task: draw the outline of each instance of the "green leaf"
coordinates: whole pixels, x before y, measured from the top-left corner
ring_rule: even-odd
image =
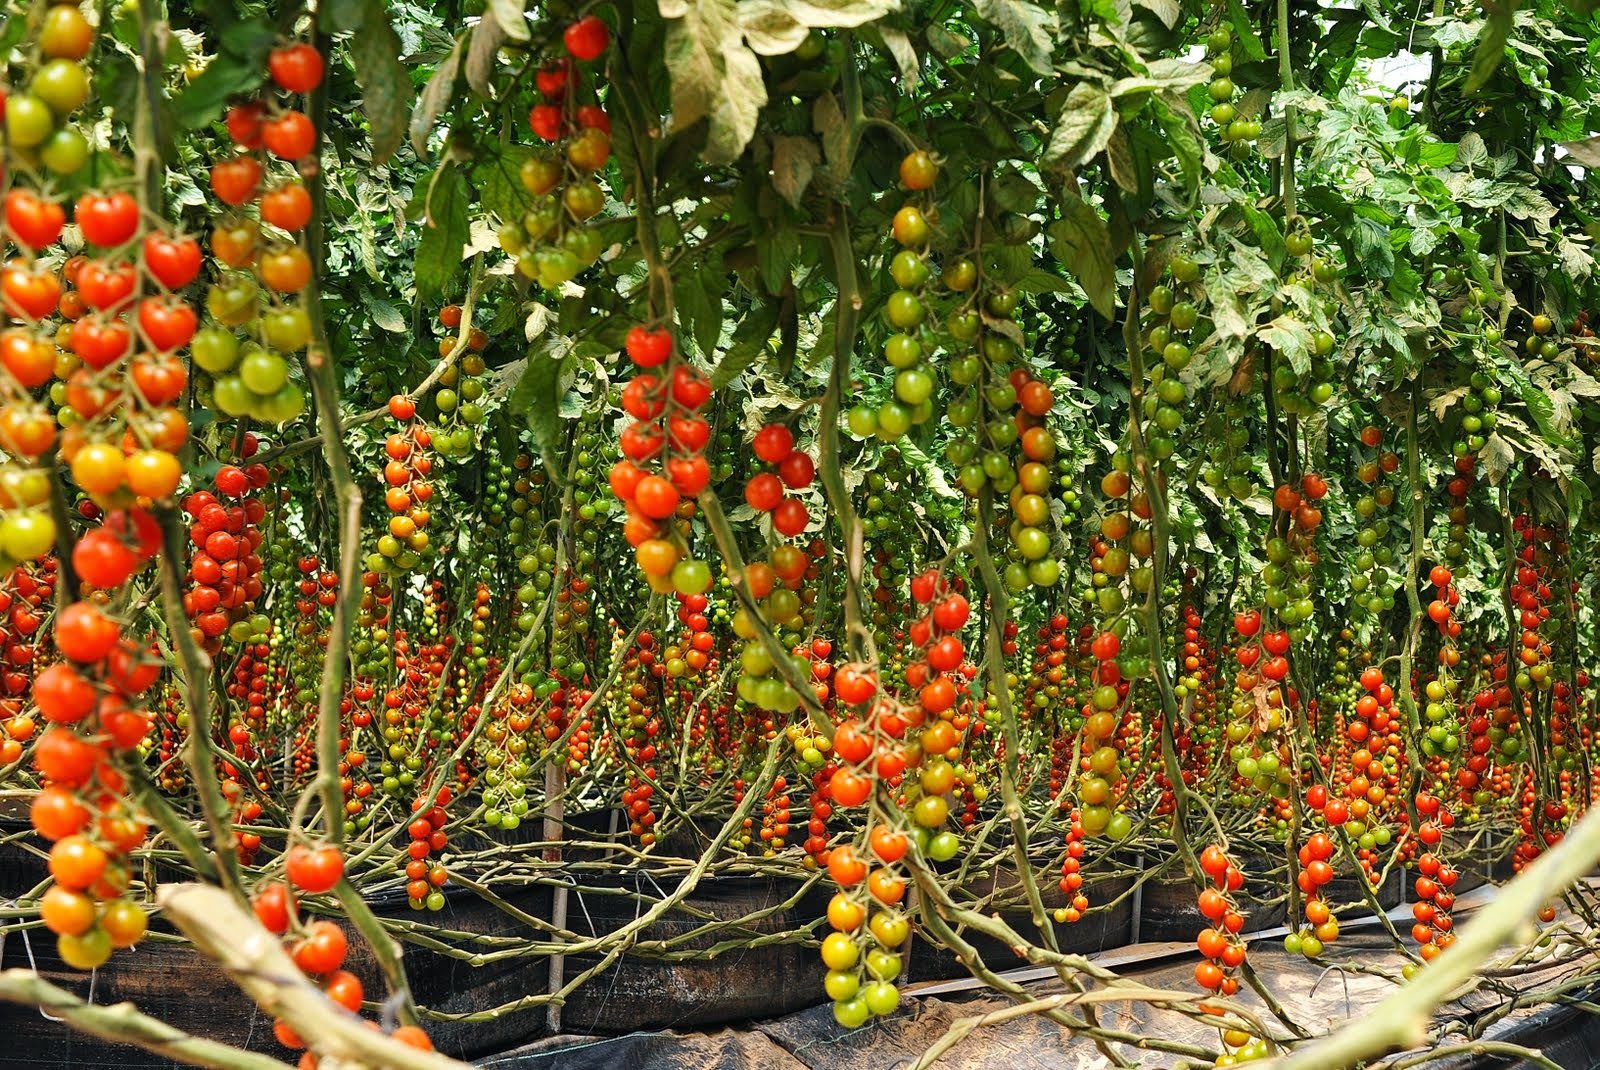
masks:
[[[1081,292],[1080,288],[1076,286],[1069,280],[1042,268],[1030,267],[1011,283],[1012,288],[1021,293],[1031,294],[1042,293],[1061,293],[1072,294]]]
[[[364,304],[375,325],[382,330],[394,334],[401,334],[407,332],[409,326],[404,315],[397,306],[392,303],[365,293],[363,297]]]
[[[1485,5],[1487,13],[1487,18],[1474,54],[1470,73],[1465,88],[1468,93],[1473,93],[1484,86],[1503,61],[1517,5],[1517,0],[1500,0]]]
[[[361,110],[367,118],[372,140],[372,163],[381,165],[397,151],[406,138],[413,90],[407,70],[401,59],[402,46],[398,36],[390,24],[384,0],[361,0],[361,22],[348,44],[363,97]]]
[[[471,165],[470,179],[479,195],[481,206],[505,222],[518,221],[529,208],[532,198],[521,180],[520,173],[523,162],[535,155],[535,150],[528,146],[515,143],[482,147]]]
[[[216,120],[228,98],[249,93],[264,83],[267,76],[267,58],[278,37],[276,28],[266,19],[258,16],[233,24],[221,38],[219,53],[173,103],[173,114],[176,122],[185,129],[199,129]]]
[[[1182,13],[1176,0],[1133,0],[1136,6],[1144,8],[1156,16],[1167,29],[1172,29],[1177,23]]]
[[[485,98],[491,98],[490,78],[498,66],[498,52],[508,39],[499,22],[489,19],[482,19],[472,30],[465,57],[464,70],[468,84],[474,92]],[[457,49],[461,46],[458,40]]]
[[[1152,100],[1152,110],[1170,146],[1183,174],[1185,184],[1192,196],[1198,193],[1202,176],[1203,144],[1200,138],[1198,125],[1184,98],[1176,93]]]
[[[664,60],[671,79],[671,131],[681,131],[704,119],[708,121],[707,140],[702,154],[709,163],[728,163],[738,158],[753,135],[760,110],[768,100],[760,64],[755,54],[745,45],[736,4],[731,0],[707,0],[690,4],[684,0],[664,0],[660,5],[662,15],[669,20],[664,45]]]
[[[1258,62],[1266,60],[1266,53],[1255,31],[1254,23],[1242,0],[1227,0],[1228,18],[1235,36],[1235,46],[1246,59]]]
[[[416,252],[415,277],[419,298],[425,302],[443,298],[449,285],[459,273],[464,248],[470,236],[471,195],[464,177],[452,163],[446,162],[426,195],[426,208],[421,236]]]
[[[785,55],[799,46],[813,28],[854,27],[871,21],[898,7],[895,0],[686,0],[659,0],[658,8],[667,25],[662,53],[671,85],[671,132],[679,132],[705,119],[708,126],[703,156],[710,163],[730,163],[741,155],[754,132],[760,111],[768,99],[759,56]]]
[[[708,273],[704,269],[679,277],[674,292],[676,308],[683,335],[693,339],[700,354],[708,358],[714,351],[720,334],[722,312],[721,285],[714,289],[708,285]]]
[[[944,59],[951,59],[961,54],[969,48],[972,42],[966,38],[953,33],[946,28],[936,23],[929,23],[922,32],[931,50]]]
[[[821,159],[821,152],[815,139],[801,136],[778,135],[773,137],[772,170],[773,187],[791,207],[798,207]]]
[[[758,238],[756,242],[757,259],[762,282],[768,293],[777,294],[783,289],[785,282],[789,279],[799,253],[799,237],[789,226],[781,226]]]
[[[455,83],[462,64],[462,36],[456,42],[448,56],[439,63],[419,97],[409,123],[411,141],[416,152],[420,155],[425,151],[427,141],[437,121],[451,102]],[[467,31],[476,38],[478,30]]]
[[[1046,166],[1070,169],[1079,167],[1105,148],[1115,130],[1117,119],[1112,98],[1100,87],[1086,81],[1076,84],[1068,95],[1057,123],[1043,154],[1041,163]]]
[[[1061,199],[1062,218],[1047,228],[1053,253],[1057,260],[1074,274],[1094,308],[1108,320],[1115,318],[1116,295],[1115,274],[1110,235],[1104,222],[1097,211],[1080,198],[1069,195]]]
[[[525,417],[547,469],[554,471],[553,460],[563,449],[560,408],[565,389],[562,383],[574,359],[569,352],[557,357],[542,346],[530,352],[523,372],[508,400],[509,410]]]
[[[1311,363],[1311,333],[1308,327],[1296,317],[1289,315],[1281,315],[1258,330],[1258,337],[1264,343],[1272,347],[1275,353],[1287,359],[1297,375],[1303,376],[1309,372]]]
[[[868,33],[877,39],[894,60],[899,71],[902,85],[908,89],[916,87],[920,80],[920,69],[918,57],[908,34],[903,30],[888,26],[879,26],[869,29]]]
[[[1276,220],[1270,215],[1247,203],[1241,205],[1241,209],[1270,265],[1276,270],[1281,268],[1286,254],[1284,236],[1280,233]]]
[[[504,34],[512,40],[520,42],[530,40],[530,33],[525,16],[523,0],[488,0],[487,13]]]
[[[776,303],[764,302],[753,307],[735,329],[729,346],[711,375],[713,389],[720,389],[730,384],[762,354],[767,351],[770,340],[778,327],[779,311]]]
[[[1570,161],[1588,169],[1600,169],[1600,134],[1578,141],[1561,142],[1557,147],[1565,152]]]
[[[1053,13],[1025,0],[974,0],[974,8],[979,16],[999,29],[1010,47],[1037,73],[1048,76],[1052,71],[1052,48],[1058,28],[1056,17]]]
[[[848,152],[850,132],[837,100],[832,93],[824,93],[816,98],[812,108],[812,128],[820,135],[824,153],[833,180],[836,185],[844,181],[849,167]]]
[[[1008,167],[995,171],[988,185],[989,194],[994,204],[1003,211],[1026,214],[1035,210],[1040,198],[1040,189],[1023,171]]]
[[[1211,69],[1208,64],[1191,62],[1183,59],[1169,58],[1154,61],[1148,65],[1147,74],[1118,79],[1110,87],[1109,94],[1114,98],[1161,90],[1185,90],[1189,87],[1207,82],[1211,76]]]

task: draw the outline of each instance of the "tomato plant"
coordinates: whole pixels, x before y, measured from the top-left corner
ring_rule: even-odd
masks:
[[[0,304],[0,784],[26,792],[51,876],[28,902],[70,966],[108,969],[144,935],[157,861],[227,889],[337,1008],[363,1007],[349,945],[387,928],[430,949],[458,934],[433,919],[517,880],[557,882],[574,859],[664,912],[672,881],[826,880],[827,915],[754,939],[743,920],[708,923],[723,945],[802,952],[842,1027],[898,1013],[912,938],[962,953],[975,935],[1050,962],[1116,909],[1132,856],[1193,911],[1194,987],[1160,1000],[1215,1019],[1269,954],[1344,961],[1343,929],[1404,886],[1413,925],[1392,930],[1397,977],[1450,976],[1458,881],[1593,854],[1596,465],[1600,420],[1592,323],[1600,129],[1594,11],[1550,1],[1425,15],[1386,0],[1352,9],[1282,4],[891,4],[676,7],[299,3],[88,6],[38,0],[9,22]],[[1279,1033],[1237,1016],[1218,1029],[1214,1066],[1279,1055]],[[553,921],[492,952],[562,961],[571,926]],[[1593,907],[1578,891],[1526,911],[1554,942]],[[273,1035],[316,1064],[317,1021],[284,1017]],[[1279,951],[1248,935],[1280,898],[1290,919]],[[409,1020],[403,962],[377,941],[385,984]],[[587,950],[634,954],[631,937],[596,934]],[[431,1044],[408,1024],[384,1043]],[[375,909],[390,890],[415,919]]]

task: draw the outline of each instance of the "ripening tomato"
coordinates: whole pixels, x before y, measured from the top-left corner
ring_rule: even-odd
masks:
[[[530,108],[529,125],[534,134],[545,141],[556,141],[561,137],[564,126],[564,118],[562,109],[559,105],[540,104]]]
[[[287,92],[302,94],[309,93],[321,83],[324,71],[324,61],[319,51],[309,43],[298,42],[286,47],[275,49],[269,54],[268,68],[274,82]]]
[[[357,976],[345,970],[337,970],[326,979],[323,986],[325,994],[334,1002],[352,1013],[361,1012],[364,996],[362,984]]]
[[[317,921],[307,927],[305,937],[293,950],[294,962],[307,974],[326,974],[338,969],[344,961],[348,947],[347,938],[338,925],[329,921]]]
[[[877,683],[870,673],[853,666],[846,665],[835,674],[834,685],[835,691],[841,701],[853,705],[863,704],[871,699],[877,690]],[[853,761],[859,761],[866,756],[864,752],[858,757],[846,759]]]
[[[938,169],[932,158],[926,151],[916,150],[903,157],[899,169],[900,182],[908,190],[921,191],[932,188],[937,177]]]
[[[140,302],[138,313],[139,327],[146,337],[158,350],[167,351],[178,349],[188,344],[198,328],[198,318],[192,306],[178,298],[169,296],[157,298],[147,298]]]
[[[836,771],[828,783],[829,795],[841,806],[856,806],[865,802],[871,791],[872,782],[869,777],[848,769]],[[830,861],[830,873],[833,866]],[[836,847],[835,854],[840,849]]]
[[[214,164],[210,172],[211,187],[221,201],[230,206],[242,205],[253,199],[259,187],[262,175],[261,165],[253,156],[241,155]]]
[[[201,269],[201,251],[198,244],[193,238],[169,235],[153,231],[146,235],[143,245],[146,267],[157,281],[167,290],[178,290],[192,282]]]
[[[187,384],[187,372],[184,362],[172,353],[144,353],[135,358],[130,369],[130,376],[141,397],[151,406],[156,407],[166,405],[181,396]]]
[[[635,489],[634,501],[641,513],[648,518],[660,520],[673,516],[681,499],[679,492],[666,480],[656,475],[648,475],[641,480]]]
[[[749,506],[759,512],[771,512],[784,498],[784,489],[780,479],[771,473],[763,472],[754,476],[745,484],[744,497]]]
[[[122,486],[125,470],[125,458],[120,449],[108,443],[91,443],[76,452],[71,461],[70,468],[73,479],[81,489],[90,494],[110,494]]]
[[[867,877],[867,867],[850,844],[843,844],[830,850],[827,866],[830,875],[840,887],[849,887],[859,883]],[[833,780],[837,781],[838,773]]]
[[[281,882],[275,882],[264,886],[258,890],[252,901],[252,909],[258,921],[270,932],[281,936],[289,927],[291,913],[294,907],[293,901],[287,885]]]
[[[89,931],[95,924],[97,913],[94,900],[80,891],[70,889],[62,885],[56,885],[47,890],[39,903],[41,921],[48,930],[58,935],[79,936]]]
[[[262,128],[262,140],[265,147],[272,154],[286,160],[297,161],[311,155],[316,145],[316,129],[311,120],[300,111],[288,110],[264,122]]]
[[[344,875],[344,858],[338,848],[331,845],[324,845],[316,848],[297,846],[289,852],[286,865],[286,871],[292,883],[303,890],[315,894],[325,892],[333,888]]]
[[[570,24],[563,32],[563,42],[568,52],[577,60],[586,62],[598,59],[605,51],[609,43],[609,30],[606,24],[596,16],[588,15]]]
[[[625,340],[625,348],[630,358],[641,367],[655,367],[666,362],[670,356],[672,348],[672,333],[666,329],[653,330],[640,326],[635,326],[629,330]]]
[[[672,396],[679,405],[691,410],[698,410],[708,402],[712,393],[711,380],[702,372],[686,365],[680,365],[674,370],[672,384]]]
[[[659,578],[669,575],[679,559],[679,552],[668,540],[651,538],[641,542],[635,549],[636,562],[645,575]]]
[[[797,498],[785,497],[772,511],[773,529],[782,536],[795,537],[804,532],[810,522],[809,513],[804,503]]]
[[[229,267],[242,268],[253,264],[256,258],[260,241],[260,233],[257,224],[253,221],[230,216],[221,220],[211,233],[211,249],[216,258]]]
[[[61,297],[61,284],[59,279],[48,270],[30,267],[22,261],[14,260],[7,264],[0,278],[0,288],[3,292],[7,311],[18,318],[33,320],[43,319],[54,313]]]
[[[74,569],[80,578],[96,587],[109,590],[117,588],[126,583],[138,566],[138,557],[112,532],[102,526],[86,532],[73,547],[72,558]]]
[[[873,871],[868,880],[868,891],[873,898],[886,905],[898,904],[904,897],[906,888],[906,881],[887,868],[881,868]]]
[[[592,129],[600,131],[609,136],[612,132],[612,124],[604,109],[596,105],[583,105],[576,110],[576,119],[579,126],[584,129]]]
[[[261,128],[266,112],[265,104],[260,101],[250,101],[232,104],[226,113],[226,126],[233,141],[243,149],[252,151],[261,147]]]
[[[85,262],[79,272],[76,284],[78,292],[88,307],[96,310],[109,311],[121,309],[129,302],[138,283],[138,273],[136,267],[129,261],[114,262],[96,259]]]
[[[265,222],[291,233],[298,232],[309,223],[313,207],[311,198],[304,184],[299,181],[287,181],[264,193],[261,202],[261,217]]]
[[[31,335],[21,330],[6,330],[0,337],[0,363],[23,387],[32,388],[41,385],[53,377],[55,365],[55,348],[49,341]]]
[[[306,251],[297,245],[286,245],[271,249],[261,256],[258,271],[262,281],[269,289],[282,293],[291,293],[304,289],[310,280],[312,271],[310,259]]]
[[[94,685],[70,664],[63,662],[47,667],[35,677],[32,696],[45,720],[55,723],[74,723],[80,721],[95,709],[99,697]],[[79,558],[75,547],[74,560],[75,566]],[[78,546],[82,547],[84,540],[80,540]]]
[[[86,889],[100,880],[109,863],[109,857],[105,851],[85,836],[78,834],[57,841],[50,852],[49,867],[51,874],[62,887],[72,890]]]
[[[32,191],[14,187],[6,195],[4,207],[5,226],[19,242],[32,249],[37,250],[54,243],[60,237],[65,221],[65,211],[59,203],[41,197]]]
[[[119,898],[106,905],[100,920],[101,926],[114,948],[131,948],[144,936],[148,926],[148,916],[141,906],[125,898]]]
[[[542,96],[552,100],[560,99],[566,92],[571,69],[570,60],[564,59],[547,62],[536,74],[536,84]]]
[[[666,465],[669,477],[675,489],[685,498],[692,498],[704,490],[709,483],[711,475],[709,463],[701,452],[685,457],[674,457],[669,459]]]
[[[137,495],[155,500],[170,497],[176,490],[182,474],[182,468],[178,458],[168,451],[157,449],[137,450],[128,457],[125,468],[125,476],[128,487]],[[177,376],[182,376],[182,362],[175,362]],[[180,380],[177,391],[181,393],[182,385]]]
[[[421,1027],[413,1026],[400,1026],[393,1031],[391,1038],[397,1042],[417,1050],[428,1051],[434,1050],[434,1046],[430,1038]]]
[[[94,31],[77,4],[52,4],[48,9],[38,33],[37,42],[44,57],[74,60],[81,60],[86,57],[92,45]]]
[[[74,218],[86,241],[103,248],[111,248],[123,245],[133,237],[137,230],[139,219],[139,208],[137,200],[124,190],[106,194],[90,192],[81,197],[76,206]]]
[[[56,644],[61,653],[72,660],[82,663],[98,662],[109,654],[120,637],[120,625],[91,603],[79,601],[66,606],[58,616],[55,631]]]
[[[91,816],[89,811],[79,802],[73,792],[62,786],[50,785],[40,790],[30,807],[30,819],[36,831],[47,840],[56,841],[80,832],[88,825]]]
[[[792,432],[785,424],[766,424],[755,435],[752,445],[753,450],[759,459],[769,464],[779,464],[794,450],[794,438]]]
[[[603,167],[610,156],[611,148],[611,139],[604,131],[597,128],[589,128],[581,131],[569,141],[566,149],[569,162],[581,171],[594,172]]]

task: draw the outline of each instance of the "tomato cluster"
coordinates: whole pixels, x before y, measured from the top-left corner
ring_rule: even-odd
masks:
[[[709,564],[685,555],[681,533],[670,521],[694,515],[693,499],[710,483],[710,467],[703,453],[711,437],[711,426],[701,412],[713,396],[709,378],[686,361],[677,351],[670,328],[639,326],[629,329],[625,345],[629,357],[642,370],[622,389],[622,406],[633,420],[620,437],[623,456],[608,472],[609,486],[629,512],[624,532],[653,591],[700,595],[710,588],[712,576]]]
[[[38,722],[28,707],[34,677],[33,668],[41,651],[40,631],[52,604],[57,580],[55,559],[47,556],[36,564],[12,568],[0,586],[0,645],[8,667],[0,677],[0,730],[0,766],[13,767],[23,759],[25,745],[35,738]]]
[[[89,144],[81,131],[71,122],[71,117],[89,98],[92,83],[86,64],[94,45],[94,29],[78,3],[71,0],[51,0],[32,39],[38,48],[26,76],[26,84],[0,97],[4,107],[5,135],[11,162],[30,170],[42,167],[47,174],[64,178],[80,171],[89,160]]]
[[[1235,61],[1233,32],[1227,25],[1219,25],[1211,31],[1204,42],[1207,60],[1214,76],[1206,88],[1207,98],[1213,103],[1207,116],[1217,129],[1218,136],[1228,147],[1229,155],[1238,160],[1247,159],[1253,151],[1253,143],[1261,136],[1262,124],[1255,116],[1241,115],[1234,102],[1237,88],[1231,78]]]
[[[773,528],[777,534],[789,537],[799,536],[809,524],[810,518],[804,502],[788,492],[802,490],[811,485],[815,474],[815,463],[810,455],[796,447],[792,431],[786,425],[773,423],[765,426],[754,436],[753,449],[755,457],[766,464],[776,466],[777,472],[763,471],[751,476],[744,488],[745,502],[758,513],[770,514]]]
[[[405,874],[407,879],[406,892],[412,908],[439,911],[445,907],[445,898],[441,889],[448,882],[448,873],[441,856],[450,842],[445,827],[449,817],[445,808],[454,796],[450,787],[441,787],[433,798],[432,805],[422,796],[412,801],[413,818],[406,829],[410,840],[406,852]]]
[[[367,570],[382,575],[395,570],[408,571],[419,567],[432,544],[427,530],[432,518],[431,503],[434,497],[433,461],[428,452],[434,441],[432,432],[416,418],[416,402],[407,395],[394,395],[388,402],[388,414],[403,426],[385,439],[385,461],[382,473],[385,506],[389,513],[386,532],[379,537],[374,551],[366,556]]]
[[[933,417],[932,395],[936,384],[931,359],[938,342],[929,324],[930,281],[934,273],[930,261],[928,213],[934,210],[930,198],[913,196],[894,216],[891,235],[899,247],[888,264],[889,274],[897,289],[889,295],[883,314],[892,332],[883,344],[884,361],[894,370],[892,395],[874,408],[866,404],[858,405],[849,416],[851,431],[862,437],[875,436],[890,444]],[[901,185],[914,195],[931,191],[937,179],[938,167],[926,151],[917,150],[907,155],[900,164]],[[959,260],[942,273],[940,282],[953,293],[971,288],[976,279],[976,267],[971,260]]]
[[[313,200],[301,174],[315,169],[318,137],[314,122],[293,104],[320,84],[324,74],[322,55],[309,43],[299,42],[276,48],[269,56],[268,69],[279,96],[233,103],[227,114],[227,129],[238,151],[211,168],[211,189],[230,211],[214,225],[210,249],[221,270],[207,292],[206,309],[214,321],[196,338],[195,363],[213,376],[212,401],[223,414],[274,424],[293,422],[306,408],[306,390],[292,379],[288,355],[302,352],[312,344],[312,323],[304,304],[294,299],[312,283],[313,264],[303,239],[314,213]],[[276,161],[292,166],[288,173],[275,178]],[[242,342],[234,330],[245,327],[250,338]],[[255,217],[245,211],[255,205]]]
[[[589,14],[569,26],[564,35],[565,55],[548,60],[535,75],[542,102],[532,107],[527,120],[532,131],[545,145],[524,159],[520,169],[520,181],[531,200],[521,219],[504,222],[499,231],[500,246],[515,259],[517,272],[549,290],[558,290],[597,260],[605,245],[592,221],[605,207],[605,193],[595,178],[611,154],[611,120],[599,103],[577,103],[586,91],[597,101],[600,85],[584,86],[582,65],[602,58],[609,45],[610,31],[601,19]]]
[[[900,907],[908,884],[894,867],[912,846],[905,832],[879,825],[869,834],[870,852],[879,865],[875,869],[847,843],[830,850],[827,863],[829,875],[840,888],[830,902],[826,916],[833,931],[822,941],[821,957],[828,970],[823,986],[832,1000],[835,1018],[848,1029],[859,1026],[871,1017],[891,1014],[899,1004],[899,991],[893,983],[904,966],[898,951],[910,935],[910,922]]]
[[[266,618],[254,619],[252,610],[263,593],[262,522],[266,514],[266,501],[252,492],[267,488],[271,476],[265,465],[256,463],[244,467],[225,465],[217,471],[214,482],[215,491],[197,491],[185,496],[182,507],[191,520],[189,535],[194,548],[189,565],[189,588],[184,597],[185,608],[194,622],[195,639],[213,654],[218,651],[225,633],[237,643],[264,636],[271,624]]]
[[[116,757],[140,745],[151,726],[142,698],[161,674],[161,660],[149,646],[125,634],[123,625],[93,601],[79,600],[64,607],[56,618],[52,640],[62,659],[37,673],[31,697],[48,726],[33,747],[33,762],[45,785],[34,798],[31,811],[33,827],[51,842],[50,870],[54,883],[39,902],[43,924],[58,936],[58,953],[70,967],[88,970],[105,963],[114,948],[132,947],[146,932],[145,910],[126,896],[131,876],[131,853],[144,843],[148,831],[127,796],[126,775],[116,766]]]
[[[343,968],[349,949],[348,938],[340,925],[328,920],[303,921],[296,889],[311,895],[330,891],[344,875],[344,859],[338,849],[329,845],[313,846],[300,845],[290,849],[286,862],[287,881],[266,882],[257,888],[251,903],[256,920],[271,934],[286,938],[293,964],[314,980],[331,1002],[352,1014],[360,1014],[365,1002],[364,986],[355,974]],[[394,1029],[393,1039],[419,1050],[432,1050],[432,1044],[425,1031],[411,1025]],[[274,1035],[282,1046],[294,1050],[307,1049],[307,1045],[286,1021],[279,1019],[274,1022]],[[298,1065],[301,1070],[316,1070],[316,1056],[308,1051]]]
[[[440,420],[433,432],[433,448],[443,457],[462,458],[471,454],[477,445],[477,434],[487,417],[485,406],[487,389],[482,377],[487,368],[483,355],[489,341],[487,333],[478,327],[463,328],[463,311],[460,305],[446,305],[440,310],[439,319],[445,331],[460,331],[457,335],[446,334],[439,339],[438,349],[443,367],[439,374],[433,400]]]
[[[1198,863],[1209,885],[1199,894],[1198,905],[1201,914],[1211,925],[1200,932],[1197,938],[1197,948],[1205,960],[1195,967],[1196,982],[1204,989],[1227,995],[1234,995],[1240,986],[1235,972],[1245,963],[1247,947],[1241,935],[1245,919],[1233,897],[1245,885],[1245,876],[1219,844],[1209,844],[1198,855]]]

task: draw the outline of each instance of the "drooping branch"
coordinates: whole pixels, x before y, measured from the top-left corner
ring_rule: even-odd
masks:
[[[280,939],[267,931],[228,895],[208,885],[187,884],[163,886],[156,897],[163,911],[205,956],[218,963],[264,1012],[287,1023],[314,1051],[361,1066],[399,1070],[465,1070],[467,1065],[438,1053],[412,1048],[370,1028],[370,1024],[335,1004],[294,965]]]

